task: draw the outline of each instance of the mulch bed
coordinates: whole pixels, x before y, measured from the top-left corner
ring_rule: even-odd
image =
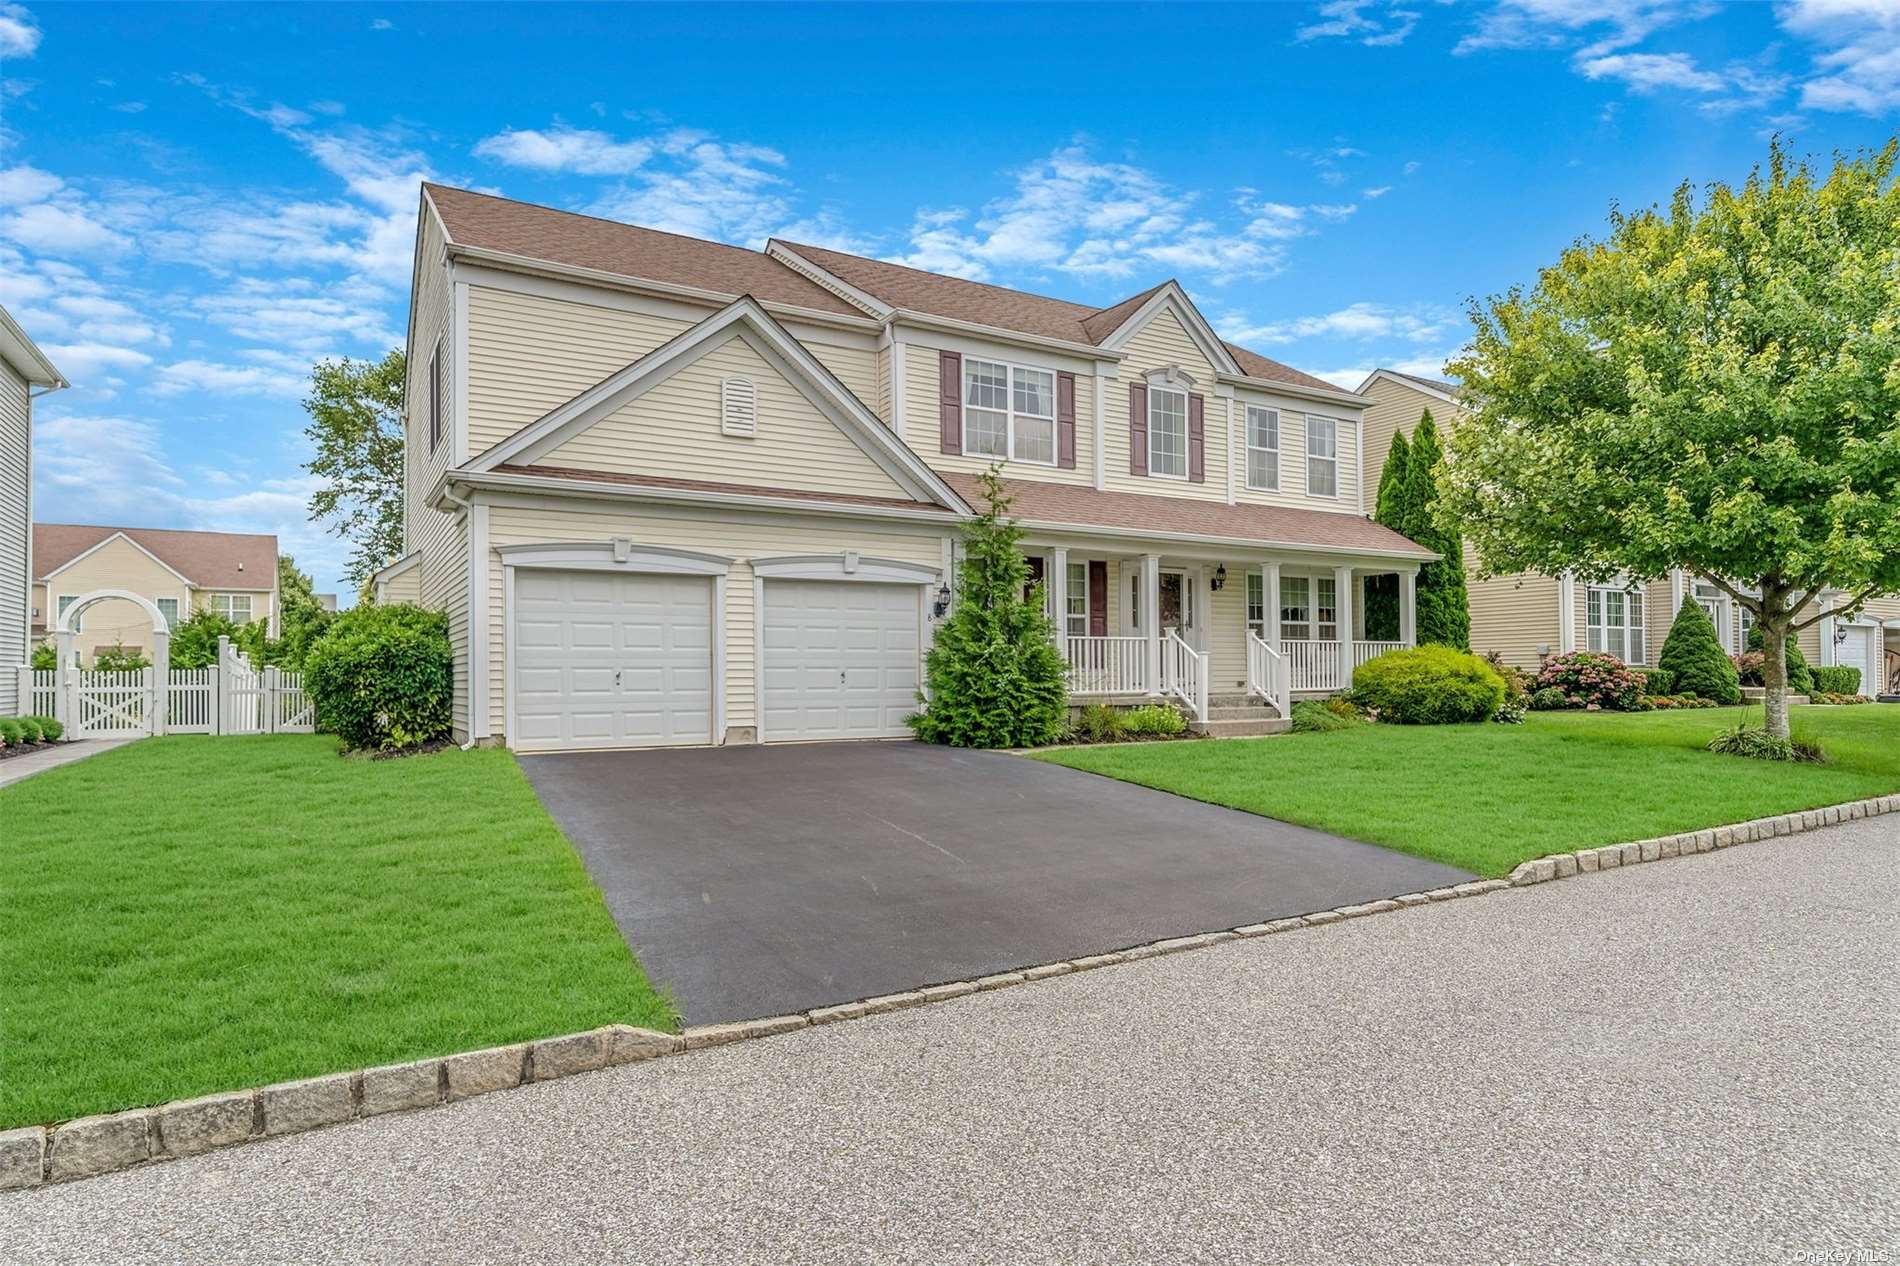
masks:
[[[48,750],[58,745],[53,742],[40,742],[40,743],[9,745],[0,748],[0,761],[26,755],[43,750]]]

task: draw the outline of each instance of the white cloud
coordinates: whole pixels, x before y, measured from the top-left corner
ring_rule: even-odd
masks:
[[[1477,27],[1453,48],[1456,55],[1496,48],[1561,47],[1576,37],[1595,37],[1576,54],[1581,61],[1639,44],[1651,34],[1672,25],[1705,17],[1716,10],[1712,0],[1501,0],[1479,19]]]
[[[403,332],[392,325],[388,308],[380,302],[358,300],[327,286],[324,293],[297,293],[301,288],[295,279],[283,284],[246,280],[221,293],[202,295],[190,305],[200,317],[240,338],[298,350],[308,362],[341,344],[378,355],[403,341]]]
[[[1232,313],[1213,322],[1221,337],[1243,345],[1261,344],[1280,345],[1303,339],[1328,338],[1356,340],[1377,339],[1401,339],[1411,342],[1428,342],[1442,338],[1451,323],[1453,314],[1434,308],[1403,310],[1363,301],[1332,312],[1254,324]]]
[[[1664,87],[1704,93],[1721,92],[1728,84],[1721,75],[1701,69],[1688,54],[1675,52],[1664,54],[1634,53],[1610,54],[1579,61],[1578,70],[1590,80],[1613,79],[1620,80],[1639,93],[1648,93]]]
[[[41,41],[42,35],[33,16],[24,6],[13,3],[0,3],[0,58],[28,58],[33,56]]]
[[[228,365],[199,360],[188,360],[162,366],[153,382],[152,391],[159,396],[178,395],[189,391],[233,395],[271,395],[297,399],[306,394],[308,378],[260,365]]]
[[[1362,196],[1368,200],[1375,200],[1384,196],[1391,191],[1392,185],[1383,185],[1362,190]]]
[[[1375,369],[1383,368],[1407,374],[1431,378],[1443,379],[1445,362],[1449,359],[1449,354],[1441,356],[1430,356],[1354,366],[1318,372],[1316,376],[1348,390],[1356,390]]]
[[[1881,115],[1900,106],[1900,10],[1889,0],[1787,0],[1776,8],[1781,27],[1790,33],[1819,47],[1814,58],[1815,76],[1801,85],[1800,102],[1804,108]]]
[[[1395,46],[1403,43],[1417,26],[1421,14],[1400,0],[1328,0],[1318,6],[1319,21],[1299,29],[1294,36],[1297,42],[1326,38],[1349,38],[1371,47]]]
[[[701,132],[678,130],[664,136],[655,145],[656,162],[636,174],[633,181],[603,194],[590,208],[593,213],[671,232],[758,247],[795,218],[790,184],[783,174],[784,155],[768,147],[721,141]]]
[[[44,203],[26,206],[0,219],[0,234],[31,249],[47,254],[67,257],[123,253],[131,248],[131,241],[76,207]]]
[[[391,20],[384,18],[375,18],[370,24],[370,29],[377,31],[385,31],[394,29],[394,24]]]
[[[1129,163],[1098,160],[1081,145],[1069,145],[1014,173],[1014,190],[972,214],[960,208],[920,212],[911,229],[909,247],[896,262],[980,280],[998,271],[1038,269],[1119,280],[1166,269],[1203,273],[1216,283],[1243,277],[1271,276],[1284,266],[1284,248],[1277,241],[1300,235],[1302,210],[1275,203],[1236,203],[1248,221],[1229,225],[1196,213],[1196,195],[1174,188],[1149,171]]]
[[[558,123],[545,130],[525,129],[504,131],[479,141],[471,150],[476,156],[507,165],[549,172],[571,172],[587,175],[626,175],[642,167],[655,152],[652,143],[644,140],[620,141],[603,131],[577,129]]]
[[[0,170],[0,205],[9,206],[40,202],[58,192],[63,186],[63,181],[49,173],[24,164]]]

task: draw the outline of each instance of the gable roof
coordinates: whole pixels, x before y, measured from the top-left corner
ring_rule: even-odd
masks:
[[[28,383],[55,389],[69,385],[57,369],[5,309],[0,306],[0,360],[12,366]]]
[[[472,459],[461,470],[482,474],[505,466],[533,463],[644,392],[675,367],[689,363],[725,341],[721,336],[737,331],[907,494],[919,500],[959,510],[966,508],[955,492],[864,404],[751,296],[742,297],[634,360]]]
[[[37,523],[33,525],[33,558],[36,581],[42,581],[113,537],[120,534],[197,588],[275,589],[277,581],[277,541],[276,536],[145,528]]]
[[[1430,560],[1439,555],[1387,527],[1360,516],[1335,512],[1127,492],[1099,491],[1087,486],[1008,478],[1002,480],[1013,501],[1009,514],[1028,524],[1081,527],[1152,537],[1159,534],[1302,548],[1323,552],[1346,552]],[[979,476],[949,472],[945,477],[968,501],[981,502]]]
[[[741,248],[426,182],[422,187],[436,208],[453,247],[472,247],[729,295],[750,294],[761,300],[842,315],[863,316],[857,308],[769,255]]]

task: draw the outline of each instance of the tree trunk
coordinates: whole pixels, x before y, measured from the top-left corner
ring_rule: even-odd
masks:
[[[1790,616],[1785,607],[1784,596],[1776,587],[1764,583],[1762,587],[1760,626],[1762,636],[1764,697],[1764,729],[1773,737],[1785,739],[1790,735],[1788,712],[1788,679],[1786,649]]]

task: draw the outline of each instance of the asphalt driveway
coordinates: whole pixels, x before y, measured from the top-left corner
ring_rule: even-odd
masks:
[[[691,1024],[776,1014],[1468,880],[1467,872],[1336,836],[1018,757],[896,742],[544,755],[520,759],[540,798],[576,845],[622,932],[656,983],[671,990]]]

